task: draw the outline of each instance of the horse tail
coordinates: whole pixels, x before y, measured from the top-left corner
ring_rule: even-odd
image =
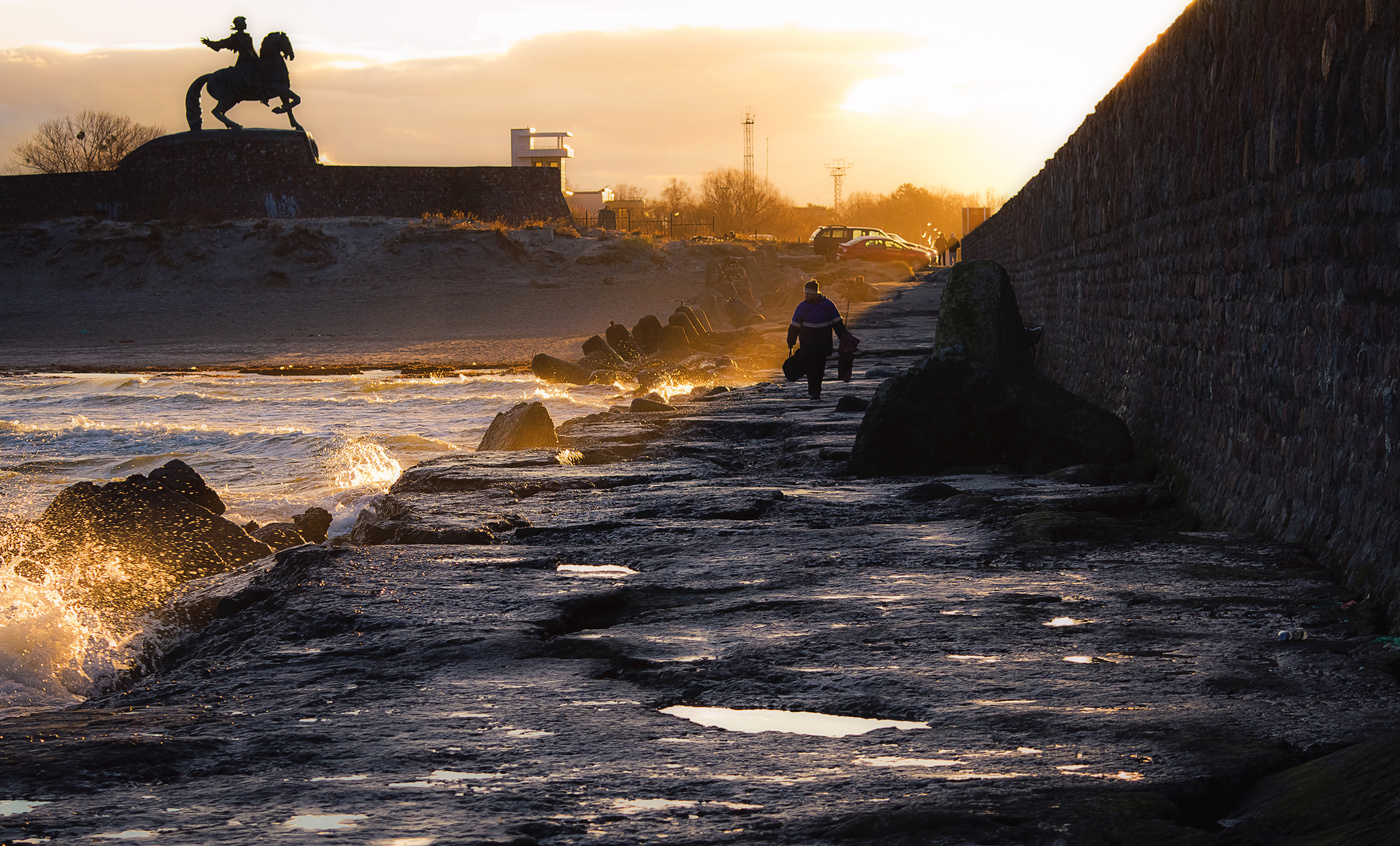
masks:
[[[192,83],[187,92],[186,101],[186,118],[191,131],[202,130],[201,92],[207,82],[213,74],[211,73],[200,76]]]

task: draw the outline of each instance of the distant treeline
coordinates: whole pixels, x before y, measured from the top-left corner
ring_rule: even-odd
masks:
[[[834,224],[878,227],[913,242],[931,244],[940,232],[961,235],[962,208],[989,207],[994,213],[1008,198],[988,190],[980,194],[955,192],[942,187],[922,188],[906,182],[888,194],[857,192],[846,197],[839,212],[824,206],[797,207],[766,178],[747,175],[736,169],[723,169],[704,173],[698,192],[683,180],[672,178],[656,199],[647,198],[647,190],[623,183],[613,189],[618,200],[645,201],[645,207],[632,220],[666,221],[714,220],[716,235],[732,231],[742,235],[765,234],[783,240],[804,241],[819,225]]]

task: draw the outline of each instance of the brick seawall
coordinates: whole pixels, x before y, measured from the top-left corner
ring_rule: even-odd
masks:
[[[1250,530],[1304,543],[1362,592],[1372,592],[1400,618],[1400,600],[1400,197],[1400,4],[1381,0],[1197,0],[1143,57],[1040,173],[992,219],[964,239],[964,258],[996,259],[1010,271],[1026,321],[1045,324],[1040,366],[1068,387],[1123,414],[1141,445],[1159,454],[1202,513],[1225,527]]]

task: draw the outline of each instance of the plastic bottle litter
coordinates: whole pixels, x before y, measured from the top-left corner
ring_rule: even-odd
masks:
[[[1301,640],[1308,638],[1307,630],[1299,628],[1279,631],[1277,637],[1278,641]]]

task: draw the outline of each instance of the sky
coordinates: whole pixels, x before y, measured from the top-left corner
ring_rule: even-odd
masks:
[[[697,184],[704,171],[743,165],[743,120],[754,114],[754,168],[799,204],[831,204],[834,184],[826,164],[849,163],[842,191],[887,193],[903,183],[1011,195],[1039,170],[1145,50],[1186,8],[1188,0],[870,0],[866,2],[739,0],[681,3],[658,0],[529,0],[490,4],[469,0],[422,0],[393,4],[355,0],[253,0],[192,3],[187,0],[0,0],[0,161],[42,121],[90,108],[118,112],[173,132],[185,130],[184,92],[194,77],[232,63],[231,53],[214,54],[199,44],[199,37],[222,38],[235,14],[245,16],[256,41],[273,29],[288,32],[297,51],[290,68],[292,87],[304,99],[296,114],[329,160],[347,165],[508,165],[510,127],[573,132],[569,182],[579,190],[629,183],[656,195],[672,176]],[[249,126],[286,127],[285,119],[254,102],[231,109],[230,117]]]

